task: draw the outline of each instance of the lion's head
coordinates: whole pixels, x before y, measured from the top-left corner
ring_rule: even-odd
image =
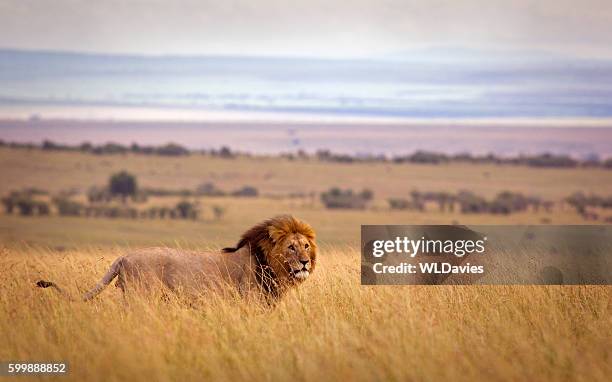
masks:
[[[253,227],[243,234],[236,247],[225,249],[225,251],[232,252],[249,245],[250,250],[257,258],[258,262],[270,268],[277,279],[283,283],[297,284],[307,279],[314,270],[316,264],[317,250],[314,231],[310,225],[289,215],[281,215],[265,221]]]

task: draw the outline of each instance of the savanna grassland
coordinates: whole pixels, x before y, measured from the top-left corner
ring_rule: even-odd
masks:
[[[140,186],[179,189],[211,181],[224,190],[249,185],[259,188],[259,198],[202,197],[198,200],[205,212],[199,220],[118,219],[74,217],[0,215],[0,360],[69,360],[70,375],[57,380],[342,380],[523,380],[605,381],[612,373],[612,290],[606,286],[361,286],[359,275],[359,230],[361,224],[516,224],[520,223],[589,224],[573,209],[559,204],[554,211],[522,212],[509,215],[465,214],[436,211],[390,211],[385,198],[407,195],[413,189],[454,192],[465,188],[489,197],[503,190],[518,191],[557,201],[576,191],[608,194],[612,189],[612,171],[597,168],[537,169],[528,167],[463,164],[425,165],[377,163],[345,164],[271,158],[218,158],[196,155],[176,158],[138,155],[105,155],[2,148],[0,152],[0,194],[26,187],[37,187],[53,193],[69,189],[83,192],[92,185],[103,185],[111,174],[124,169],[136,175]],[[203,296],[199,301],[183,301],[180,297],[130,296],[123,302],[118,289],[110,287],[90,303],[69,302],[50,290],[35,289],[34,282],[41,278],[55,281],[75,297],[94,284],[115,258],[131,248],[154,245],[214,250],[234,243],[243,230],[262,219],[281,213],[292,213],[315,226],[321,249],[317,269],[299,290],[293,291],[273,310],[247,304],[233,297]],[[368,188],[375,194],[371,206],[363,210],[327,210],[316,197],[288,197],[291,193],[315,194],[334,186],[357,189]],[[226,212],[221,219],[213,219],[205,209],[212,204],[224,206]]]

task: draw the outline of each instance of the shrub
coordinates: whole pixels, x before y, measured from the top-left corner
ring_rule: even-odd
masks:
[[[223,207],[218,205],[214,205],[212,208],[213,213],[215,220],[221,220],[225,214],[226,213],[226,209]]]
[[[249,186],[245,186],[240,189],[233,192],[232,193],[233,196],[242,197],[257,197],[259,193],[257,189],[255,187]]]
[[[92,154],[124,154],[128,152],[128,147],[115,143],[109,142],[104,145],[100,146],[96,146],[91,149]]]
[[[548,153],[524,158],[518,161],[524,161],[528,166],[539,167],[576,167],[579,162],[573,159],[568,156],[562,155],[555,155]]]
[[[58,145],[53,142],[49,140],[44,140],[41,146],[41,149],[44,150],[56,150],[60,147]]]
[[[84,142],[79,145],[78,149],[83,152],[89,152],[92,150],[93,146],[90,142]]]
[[[373,193],[374,192],[369,189],[363,189],[359,195],[360,197],[366,201],[368,201],[372,200],[374,195]]]
[[[483,213],[487,211],[488,207],[488,203],[484,198],[473,193],[468,191],[461,191],[457,196],[457,200],[460,206],[461,213]]]
[[[226,193],[222,190],[217,188],[214,184],[215,183],[208,182],[206,183],[200,184],[196,189],[196,195],[207,196],[222,196]]]
[[[326,208],[335,209],[364,209],[368,201],[370,201],[373,197],[373,193],[368,190],[364,190],[358,194],[354,193],[352,189],[343,190],[336,188],[332,188],[329,190],[321,194],[321,200]]]
[[[566,198],[567,202],[576,209],[578,213],[582,214],[586,211],[587,203],[587,199],[585,195],[581,192],[577,192]]]
[[[87,198],[90,203],[97,203],[108,202],[112,200],[113,196],[107,187],[91,186],[87,193]]]
[[[39,201],[35,201],[34,206],[35,209],[37,214],[42,216],[45,215],[49,215],[50,213],[50,208],[48,203],[47,202]]]
[[[160,207],[158,211],[159,215],[160,218],[163,219],[170,217],[170,209],[166,207]]]
[[[56,206],[60,215],[63,216],[80,216],[82,211],[84,207],[81,203],[73,201],[67,198],[61,197],[57,197],[53,199],[53,202]]]
[[[109,190],[112,195],[120,195],[123,201],[129,196],[134,196],[137,191],[137,184],[135,176],[130,174],[125,171],[122,171],[113,175],[112,175],[109,181]]]
[[[529,199],[520,193],[518,193],[507,191],[505,191],[498,194],[494,200],[490,203],[489,208],[489,212],[494,213],[509,214],[517,211],[521,211],[526,210],[529,203]]]
[[[400,198],[389,198],[388,201],[390,208],[396,210],[403,210],[410,209],[412,208],[412,204],[409,200]]]
[[[155,151],[156,154],[166,156],[178,156],[189,155],[189,150],[188,150],[182,146],[179,145],[174,143],[168,143],[168,144],[156,148]]]
[[[7,214],[11,214],[16,210],[23,216],[44,215],[48,215],[50,211],[48,203],[41,201],[35,200],[33,196],[46,194],[46,191],[34,188],[27,188],[20,191],[13,191],[8,195],[2,198],[1,201]]]
[[[12,214],[16,205],[16,199],[11,195],[2,198],[1,201],[4,207],[6,214]]]
[[[18,208],[19,212],[20,215],[25,216],[31,216],[34,214],[35,208],[35,201],[30,198],[26,197],[23,197],[16,200],[16,207]]]
[[[224,146],[217,152],[213,150],[211,154],[216,155],[222,158],[224,158],[229,159],[234,158],[234,154],[231,151],[229,147],[225,146]]]
[[[176,189],[152,188],[146,188],[141,191],[146,197],[151,196],[161,196],[159,197],[174,196],[187,197],[194,196],[194,192],[188,189]]]
[[[197,219],[198,213],[196,204],[188,201],[180,201],[176,206],[176,212],[178,213],[178,217],[184,219],[193,219],[193,220]]]
[[[393,160],[394,162],[399,163],[407,162],[423,164],[438,164],[448,162],[449,158],[444,154],[425,151],[417,151],[410,155],[405,156],[401,157],[395,157]]]

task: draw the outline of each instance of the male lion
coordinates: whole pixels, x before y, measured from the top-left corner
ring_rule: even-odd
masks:
[[[94,288],[84,294],[83,300],[87,301],[99,294],[113,279],[118,278],[116,285],[124,292],[132,286],[147,288],[162,286],[177,293],[196,294],[208,289],[217,289],[229,285],[236,288],[240,294],[245,297],[254,294],[264,297],[266,301],[273,302],[279,298],[289,289],[296,286],[309,277],[316,265],[317,247],[315,241],[315,233],[310,225],[291,216],[283,215],[265,221],[256,225],[244,233],[235,248],[224,248],[221,252],[190,252],[167,248],[153,248],[136,251],[116,259],[107,272]],[[53,287],[62,293],[64,292],[52,282],[42,280],[37,282],[37,286],[44,288]]]

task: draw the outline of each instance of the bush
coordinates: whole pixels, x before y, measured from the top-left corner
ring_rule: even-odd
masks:
[[[535,156],[527,157],[518,161],[524,161],[528,166],[539,167],[576,167],[579,162],[573,159],[568,156],[562,155],[555,155],[548,153],[543,154]]]
[[[56,206],[60,215],[63,216],[80,216],[82,211],[84,207],[81,203],[73,201],[67,198],[61,197],[53,198],[53,202]]]
[[[172,190],[174,189],[154,188],[146,188],[142,189],[142,193],[145,197],[152,196],[156,196],[163,197],[172,196],[187,197],[194,196],[194,192],[188,189],[178,189]]]
[[[46,192],[35,188],[27,188],[21,191],[13,191],[7,196],[2,198],[1,201],[7,214],[11,214],[16,210],[18,210],[19,214],[23,216],[43,215],[47,215],[51,212],[49,206],[46,202],[33,199],[33,196],[38,195],[46,194]]]
[[[214,184],[215,183],[208,182],[206,183],[200,184],[196,189],[196,195],[205,196],[222,196],[226,193],[222,190],[217,188]]]
[[[461,191],[457,196],[457,200],[460,206],[461,213],[482,213],[487,212],[488,208],[488,203],[484,198],[473,193],[468,191]]]
[[[522,211],[526,210],[529,203],[529,199],[522,194],[508,191],[505,191],[498,194],[494,200],[490,203],[489,207],[489,211],[492,213],[509,214],[518,211]]]
[[[109,142],[104,145],[100,146],[96,146],[91,149],[92,154],[124,154],[128,152],[129,151],[128,147],[115,143]]]
[[[31,216],[34,214],[35,208],[35,201],[29,198],[23,197],[24,198],[19,198],[16,202],[16,206],[19,210],[19,214],[23,216]]]
[[[326,208],[335,209],[364,209],[368,201],[370,201],[373,197],[373,193],[368,190],[364,190],[358,194],[354,193],[352,189],[343,190],[336,188],[332,188],[329,190],[321,194],[321,200]]]
[[[394,210],[402,210],[411,209],[413,205],[412,204],[409,200],[405,199],[397,198],[389,198],[388,201],[390,208]]]
[[[423,151],[419,151],[407,156],[394,158],[394,162],[399,163],[408,162],[412,163],[427,164],[438,164],[448,162],[449,158],[445,154]]]
[[[214,151],[216,150],[211,151],[211,154],[215,156],[220,156],[218,157],[229,159],[234,158],[234,155],[229,147],[225,146],[224,146],[218,151]]]
[[[112,195],[116,195],[120,196],[124,201],[129,196],[135,196],[137,189],[137,184],[135,176],[130,174],[125,171],[122,171],[113,175],[112,175],[109,181],[109,190]]]
[[[157,148],[156,147],[155,153],[159,155],[166,156],[178,156],[189,155],[189,150],[188,150],[182,146],[179,145],[174,143],[169,143],[165,145]]]
[[[1,201],[4,207],[6,215],[7,214],[12,214],[16,205],[16,199],[11,195],[2,198]]]
[[[226,209],[223,207],[218,205],[214,205],[212,208],[213,213],[215,220],[221,220],[225,214],[226,213]]]
[[[196,220],[198,216],[197,205],[188,201],[180,201],[176,206],[176,212],[178,213],[178,217],[184,219],[191,219]]]
[[[240,189],[233,192],[232,193],[233,196],[242,197],[257,197],[259,193],[257,189],[255,187],[249,186],[245,186]]]
[[[93,186],[88,189],[87,196],[89,203],[103,203],[112,201],[113,196],[107,187],[101,187]]]
[[[363,200],[368,201],[372,200],[374,195],[373,193],[374,192],[369,189],[363,189],[359,195]]]
[[[48,203],[41,201],[35,201],[34,206],[35,209],[37,214],[41,216],[50,214],[50,208]]]

